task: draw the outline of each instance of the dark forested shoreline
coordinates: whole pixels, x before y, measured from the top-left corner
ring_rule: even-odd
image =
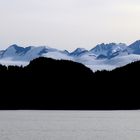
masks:
[[[129,109],[140,109],[139,81],[140,77],[140,62],[135,62],[126,66],[116,69],[112,71],[105,71],[97,72],[93,73],[90,69],[79,63],[74,62],[65,60],[55,60],[47,58],[38,58],[32,61],[31,61],[29,65],[25,67],[10,66],[8,67],[0,65],[0,109],[43,109],[80,110],[98,110]]]

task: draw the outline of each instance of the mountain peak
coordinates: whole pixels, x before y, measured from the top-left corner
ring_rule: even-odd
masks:
[[[16,44],[12,44],[14,45],[11,45],[7,48],[14,48],[21,47]]]
[[[135,43],[140,43],[140,40],[136,40]]]
[[[65,50],[61,52],[65,53],[63,54],[69,54],[69,51]]]
[[[15,44],[14,44],[10,46],[5,50],[11,52],[13,51],[17,53],[18,53],[22,52],[26,49]]]
[[[73,51],[74,52],[78,52],[85,51],[87,49],[83,48],[78,48]]]
[[[130,45],[129,45],[127,49],[129,53],[140,54],[140,40],[138,40],[136,41]]]
[[[71,54],[73,56],[78,56],[83,53],[88,51],[84,48],[78,48],[74,50]]]
[[[133,43],[128,46],[136,45],[139,45],[140,44],[140,40],[138,40]]]
[[[140,40],[138,40],[136,41],[130,45],[128,46],[136,45],[140,45]]]
[[[92,52],[93,51],[94,52],[98,52],[99,51],[111,49],[112,47],[116,45],[116,43],[110,43],[108,44],[102,43],[97,45],[89,51]]]

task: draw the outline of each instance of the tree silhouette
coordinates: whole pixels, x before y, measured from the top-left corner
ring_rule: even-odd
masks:
[[[31,61],[29,65],[25,67],[12,66],[8,66],[8,67],[0,65],[0,109],[140,109],[139,83],[140,75],[140,62],[135,62],[126,66],[116,69],[112,71],[98,71],[94,73],[88,68],[83,65],[79,63],[74,62],[65,60],[55,60],[47,58],[38,58],[32,61]]]

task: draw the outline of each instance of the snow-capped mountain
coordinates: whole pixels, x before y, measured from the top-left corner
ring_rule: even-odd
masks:
[[[78,48],[69,54],[71,55],[69,56],[76,56],[74,57],[79,56],[86,53],[87,52],[89,51],[84,48]]]
[[[103,43],[96,46],[96,47],[90,50],[90,52],[96,56],[98,59],[99,56],[103,56],[109,58],[116,57],[114,56],[118,55],[125,50],[127,46],[126,45],[126,44],[119,43],[119,44],[114,43],[106,44]]]
[[[83,48],[78,48],[72,52],[68,52],[67,50],[62,51],[57,49],[51,48],[47,46],[41,46],[37,47],[31,46],[25,48],[17,45],[16,44],[12,45],[5,50],[1,50],[0,53],[0,62],[1,64],[10,65],[27,65],[32,60],[39,57],[45,57],[57,59],[62,59],[75,61],[83,64],[92,69],[93,71],[106,69],[107,70],[111,70],[118,67],[123,66],[134,61],[140,60],[140,40],[137,41],[128,46],[126,44],[122,43],[117,44],[115,43],[103,44],[105,43],[100,44],[96,46],[90,50],[87,50]]]
[[[51,48],[43,46],[39,47],[35,47],[31,46],[25,48],[18,46],[14,44],[15,45],[12,45],[5,50],[0,53],[0,58],[3,59],[7,59],[16,61],[19,60],[26,61],[30,61],[35,58],[39,57],[46,53],[56,51],[56,49]]]
[[[128,53],[130,54],[134,53],[132,54],[140,54],[140,40],[137,41],[128,46],[127,49]]]

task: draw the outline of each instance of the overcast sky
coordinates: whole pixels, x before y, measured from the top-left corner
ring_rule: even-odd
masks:
[[[104,42],[106,43],[111,42],[122,42],[130,44],[132,42],[140,38],[140,0],[0,0],[0,48],[5,48],[12,44],[17,44],[22,46],[35,45],[47,45],[60,49],[65,49],[72,50],[78,47],[83,47],[89,49],[95,46],[96,44]]]

